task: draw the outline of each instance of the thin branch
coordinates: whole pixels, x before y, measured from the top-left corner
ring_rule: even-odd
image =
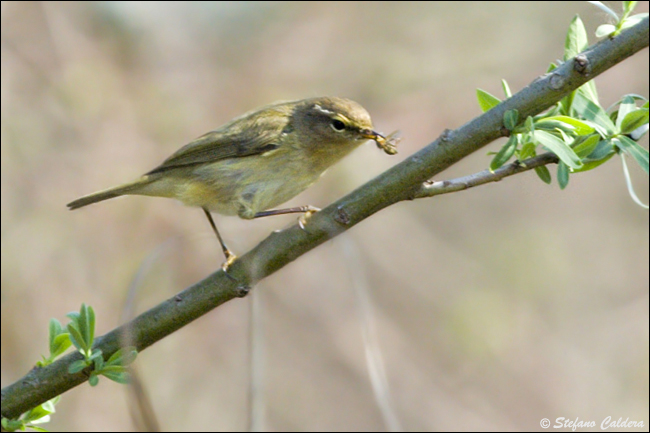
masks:
[[[233,263],[227,274],[220,270],[120,327],[97,339],[95,345],[107,358],[119,349],[123,334],[140,351],[229,300],[246,294],[255,283],[278,270],[315,247],[340,234],[382,209],[400,201],[411,199],[420,193],[423,183],[458,161],[503,135],[502,119],[506,110],[517,109],[521,119],[538,114],[559,101],[562,97],[633,54],[648,46],[649,27],[647,18],[612,39],[605,39],[589,48],[574,59],[565,62],[552,72],[536,79],[527,87],[492,109],[454,131],[447,131],[438,139],[407,159],[311,217],[305,229],[301,229],[297,224],[280,232],[274,232],[251,251]],[[76,351],[45,367],[32,369],[26,376],[2,390],[2,417],[12,418],[86,381],[88,376],[84,372],[68,374],[68,365],[82,357]]]
[[[521,173],[535,168],[549,164],[558,162],[558,157],[554,154],[549,152],[544,154],[521,161],[517,161],[503,166],[493,172],[487,169],[483,171],[473,174],[449,180],[439,181],[428,181],[423,184],[414,193],[412,197],[414,199],[432,197],[438,195],[465,190],[470,188],[488,183],[499,181],[506,177]]]

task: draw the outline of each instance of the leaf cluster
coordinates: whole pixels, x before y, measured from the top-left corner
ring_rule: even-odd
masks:
[[[502,122],[510,136],[505,145],[495,153],[489,168],[492,172],[505,164],[514,156],[520,164],[526,159],[536,156],[540,148],[553,153],[559,158],[557,173],[558,184],[563,190],[569,183],[569,174],[591,170],[606,162],[616,154],[624,153],[632,157],[645,172],[649,172],[648,151],[636,142],[648,130],[648,101],[640,95],[626,94],[608,110],[603,109],[599,102],[595,84],[592,80],[570,93],[545,113],[520,120],[517,110],[505,111]],[[569,27],[565,45],[564,61],[573,59],[588,46],[586,30],[580,18],[576,16]],[[499,104],[502,100],[478,88],[477,95],[479,105],[483,111],[487,111]],[[551,174],[546,166],[535,167],[536,174],[546,183],[551,183]],[[506,99],[512,96],[507,83],[504,79],[502,84]],[[557,68],[556,64],[551,64],[548,73]]]
[[[85,371],[88,375],[88,380],[91,386],[97,386],[100,374],[118,383],[127,384],[130,378],[127,366],[133,363],[138,353],[134,347],[123,347],[118,350],[105,361],[101,349],[93,349],[95,330],[95,314],[92,307],[82,304],[79,312],[73,312],[66,314],[70,321],[65,327],[55,318],[50,319],[49,326],[49,357],[41,356],[42,360],[36,363],[36,368],[41,368],[52,363],[66,351],[72,345],[82,354],[83,358],[72,363],[68,366],[68,373],[73,374]],[[48,431],[36,425],[50,421],[50,414],[55,412],[54,406],[59,401],[60,395],[22,414],[18,419],[2,418],[3,431],[9,431],[24,430],[28,428],[38,431]]]

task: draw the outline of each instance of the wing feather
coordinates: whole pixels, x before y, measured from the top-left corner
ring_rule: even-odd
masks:
[[[281,136],[285,133],[289,125],[291,110],[290,103],[279,103],[247,113],[237,118],[217,129],[201,136],[181,148],[148,174],[152,174],[176,168],[215,162],[223,159],[260,154],[277,148],[281,142]],[[258,115],[261,111],[265,112],[263,116]]]

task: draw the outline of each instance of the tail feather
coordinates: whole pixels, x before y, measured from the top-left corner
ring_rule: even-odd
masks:
[[[77,209],[94,203],[121,196],[131,194],[140,194],[143,192],[143,188],[151,183],[151,181],[148,176],[144,176],[136,181],[93,193],[82,197],[67,204],[67,207],[71,210]]]

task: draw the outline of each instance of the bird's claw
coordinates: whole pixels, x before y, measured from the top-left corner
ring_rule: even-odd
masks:
[[[227,271],[230,266],[234,263],[237,258],[237,256],[233,253],[230,252],[226,253],[226,261],[221,265],[221,269],[227,274]]]
[[[307,222],[308,219],[315,213],[319,211],[320,211],[320,209],[315,207],[310,206],[308,210],[306,210],[304,214],[299,218],[298,222],[301,229],[305,230],[305,226]]]

